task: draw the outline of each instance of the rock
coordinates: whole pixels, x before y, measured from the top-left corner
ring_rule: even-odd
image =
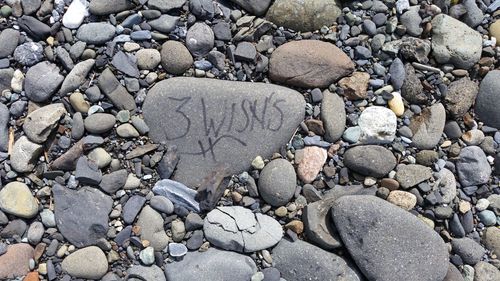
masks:
[[[497,46],[500,43],[498,39],[500,38],[500,21],[495,21],[495,22],[491,24],[489,28],[489,32],[490,36],[495,38],[496,40],[497,38]]]
[[[92,22],[83,25],[79,27],[76,36],[78,39],[88,44],[100,45],[104,44],[112,39],[115,35],[115,28],[113,25],[103,22]]]
[[[328,252],[301,240],[297,240],[293,243],[283,238],[273,250],[273,262],[275,266],[280,272],[282,278],[286,278],[287,281],[313,280],[334,281],[338,280],[353,281],[363,280],[347,263],[344,259],[332,253]]]
[[[60,86],[65,77],[60,74],[59,69],[55,64],[50,63],[46,61],[44,61],[35,65],[28,70],[24,82],[24,86],[25,92],[27,96],[31,101],[38,102],[43,102],[50,98]]]
[[[149,25],[154,29],[160,32],[168,34],[169,33],[174,30],[179,20],[179,17],[172,16],[168,15],[163,15],[158,18],[150,21],[149,20]]]
[[[88,59],[81,62],[74,66],[73,68],[64,80],[61,86],[60,91],[61,94],[65,94],[75,90],[79,88],[86,80],[87,76],[93,67],[95,63],[95,59]]]
[[[201,276],[207,280],[250,280],[251,276],[258,271],[254,261],[250,257],[236,253],[227,251],[222,251],[215,248],[210,248],[204,252],[188,252],[181,261],[173,262],[166,267],[165,274],[169,281],[195,280]]]
[[[89,9],[90,13],[94,15],[101,16],[118,13],[126,10],[130,10],[134,8],[133,1],[127,0],[91,0],[90,2]],[[148,1],[152,3],[152,0]]]
[[[0,91],[4,92],[3,91],[10,88],[11,81],[13,77],[14,71],[12,68],[7,68],[9,69],[0,69]]]
[[[344,131],[346,123],[346,116],[345,105],[343,99],[335,93],[325,90],[323,93],[323,98],[321,106],[321,120],[323,121],[323,125],[325,129],[325,140],[330,142],[334,142],[338,140],[342,135]]]
[[[159,64],[161,60],[160,52],[154,49],[141,49],[135,54],[137,61],[137,65],[139,69],[152,70],[156,68]]]
[[[369,280],[402,280],[410,276],[416,280],[442,280],[446,275],[448,268],[448,254],[446,245],[436,232],[413,215],[375,196],[357,195],[359,196],[343,196],[336,201],[333,207],[333,219],[343,241],[346,247],[359,268]],[[382,241],[380,237],[386,237]]]
[[[201,22],[197,22],[192,26],[188,29],[186,37],[186,46],[191,53],[196,57],[204,56],[210,52],[214,46],[214,34],[211,28],[206,24]]]
[[[60,119],[67,113],[65,108],[62,103],[57,103],[53,104],[50,104],[40,108],[30,113],[26,118],[23,125],[23,130],[27,137],[32,141],[38,143],[42,143],[46,142],[49,136],[58,124]]]
[[[462,118],[467,112],[474,102],[478,93],[479,89],[478,84],[472,81],[467,76],[458,80],[451,82],[446,93],[445,100],[445,106],[447,110],[451,113],[454,118]]]
[[[456,238],[451,241],[452,248],[454,253],[459,255],[465,263],[470,265],[474,265],[479,262],[482,258],[486,251],[482,246],[473,240],[469,238],[465,237],[466,238]]]
[[[25,136],[21,136],[14,144],[12,151],[11,158],[11,165],[14,170],[21,173],[31,172],[35,166],[37,162],[39,157],[43,151],[43,146],[32,142]]]
[[[137,67],[137,59],[133,55],[119,51],[114,55],[112,60],[111,63],[117,70],[131,77],[139,78],[140,73]]]
[[[32,218],[38,214],[38,202],[33,196],[30,189],[24,183],[18,182],[11,182],[4,186],[0,191],[0,209],[4,212],[19,217],[28,219]]]
[[[277,48],[272,54],[269,64],[269,73],[271,80],[292,86],[308,88],[326,88],[341,78],[351,74],[354,69],[354,65],[347,55],[333,44],[316,40],[303,40],[299,41],[294,41],[286,43]]]
[[[20,36],[20,32],[14,29],[8,28],[3,30],[0,34],[0,58],[5,58],[11,55],[12,55],[18,44]]]
[[[391,83],[394,89],[396,90],[400,90],[404,82],[405,76],[405,70],[404,66],[402,62],[399,58],[396,58],[392,63],[389,69],[389,71],[391,79]]]
[[[409,126],[413,134],[412,141],[413,146],[419,149],[432,149],[438,144],[444,129],[444,127],[446,120],[446,113],[444,108],[441,103],[437,103],[433,105],[422,110],[421,115],[415,115],[411,118],[411,122]]]
[[[215,14],[215,10],[214,3],[210,0],[191,0],[193,1],[189,1],[189,9],[192,14],[198,19],[205,20],[209,20],[213,18]]]
[[[149,0],[148,3],[148,7],[159,10],[164,13],[169,11],[173,9],[177,9],[182,7],[185,4],[186,0],[173,0],[169,1],[157,0]]]
[[[449,266],[447,274],[445,277],[443,281],[464,281],[464,278],[463,278],[461,273],[454,265],[450,263]]]
[[[423,87],[419,79],[416,74],[414,69],[411,64],[405,64],[405,73],[406,75],[402,86],[401,93],[404,98],[410,103],[421,104],[427,102],[427,96],[424,92]]]
[[[327,153],[325,149],[319,147],[313,146],[309,146],[302,149],[296,151],[295,158],[295,162],[298,166],[297,169],[297,173],[300,179],[305,183],[310,183],[314,181],[314,180],[322,169],[327,159]]]
[[[405,110],[404,103],[401,96],[399,92],[392,92],[393,98],[388,101],[389,108],[394,112],[397,117],[399,117],[403,115]]]
[[[121,125],[116,128],[117,135],[123,138],[132,138],[139,137],[140,134],[139,133],[131,124],[127,123]]]
[[[484,17],[482,10],[479,8],[474,0],[464,0],[463,2],[462,0],[462,5],[466,8],[467,12],[463,17],[465,23],[471,27],[474,28],[478,26],[483,21]]]
[[[302,31],[304,32],[317,30],[324,26],[332,26],[341,14],[341,6],[340,1],[334,0],[315,0],[306,2],[298,0],[279,0],[274,2],[269,9],[266,18],[277,25],[292,29],[296,31]]]
[[[199,212],[200,208],[199,204],[195,199],[197,192],[194,190],[189,188],[181,183],[171,180],[167,179],[163,179],[156,183],[152,190],[156,195],[160,195],[166,197],[175,204],[173,205],[178,205],[195,212]]]
[[[127,275],[128,280],[133,281],[166,281],[165,274],[161,268],[155,265],[147,266],[138,265],[134,265],[127,270],[128,277]]]
[[[489,250],[494,254],[498,255],[499,252],[500,254],[500,229],[499,229],[495,227],[488,227],[484,232],[482,238],[482,242],[488,250]]]
[[[442,168],[437,175],[436,181],[435,182],[435,186],[439,186],[440,193],[442,194],[442,202],[446,204],[451,203],[452,200],[456,197],[457,191],[456,181],[453,172],[445,168]]]
[[[361,130],[360,141],[362,143],[368,144],[389,143],[394,140],[397,126],[397,118],[394,112],[389,109],[385,107],[379,106],[370,106],[365,109],[361,114],[358,120],[358,124]]]
[[[30,270],[29,264],[34,255],[34,251],[32,247],[28,244],[24,243],[18,243],[7,246],[7,250],[5,254],[0,255],[0,279],[4,280],[7,279],[12,279],[19,278],[27,274]]]
[[[172,202],[172,201],[165,197],[161,196],[153,196],[150,200],[150,206],[156,210],[163,213],[168,214],[170,214],[174,212],[174,206]]]
[[[194,187],[219,164],[229,164],[228,174],[234,174],[249,169],[255,156],[269,157],[283,144],[287,143],[294,130],[303,119],[305,105],[302,96],[293,90],[274,85],[255,83],[232,82],[210,79],[186,78],[178,77],[159,82],[149,90],[143,108],[145,120],[150,130],[149,135],[156,142],[169,141],[169,143],[177,146],[180,159],[173,179]],[[203,114],[190,114],[192,110]],[[260,111],[261,116],[252,115]]]
[[[100,191],[94,188],[86,186],[78,190],[74,190],[55,184],[52,189],[54,198],[55,212],[55,217],[58,230],[69,242],[78,247],[83,247],[96,244],[99,239],[105,238],[108,230],[108,216],[111,211],[113,202],[111,198]],[[85,276],[76,276],[80,278]]]
[[[146,201],[146,198],[142,196],[136,195],[131,197],[130,197],[125,204],[123,208],[122,215],[123,219],[126,224],[132,224],[134,221],[138,213],[139,213]]]
[[[149,266],[153,264],[155,262],[154,249],[153,247],[146,247],[146,248],[141,251],[140,250],[139,257],[142,263]]]
[[[257,54],[257,51],[255,47],[252,43],[246,42],[241,42],[239,43],[238,43],[237,47],[234,53],[235,59],[242,61],[254,62],[256,58]]]
[[[408,211],[414,208],[417,202],[417,199],[415,195],[409,192],[402,191],[398,190],[395,190],[390,192],[388,198],[387,196],[387,201]]]
[[[106,68],[101,74],[98,79],[98,84],[99,88],[110,101],[120,110],[135,110],[136,106],[134,98],[121,84],[110,69]]]
[[[50,37],[51,29],[49,26],[35,18],[31,16],[24,15],[18,19],[18,24],[20,28],[24,31],[32,38],[37,41],[40,40],[45,40],[49,35]]]
[[[9,137],[9,132],[8,134],[9,128],[10,114],[9,110],[5,104],[1,103],[0,104],[0,151],[7,151],[8,149]]]
[[[88,159],[92,161],[97,165],[99,169],[101,169],[107,166],[111,163],[112,159],[110,154],[103,148],[99,147],[98,147],[90,151],[88,155]]]
[[[76,251],[71,254],[64,259],[61,264],[62,269],[70,275],[76,278],[82,278],[87,279],[98,280],[106,274],[108,270],[108,263],[107,259],[105,255],[101,249],[95,246],[90,246]]]
[[[218,207],[208,213],[205,219],[203,227],[206,239],[214,245],[222,249],[240,252],[253,252],[262,250],[274,246],[283,236],[281,225],[275,220],[269,216],[258,213],[252,213],[252,211],[239,206],[234,206],[230,207]]]
[[[76,166],[75,173],[75,179],[78,180],[81,184],[97,185],[101,182],[102,174],[98,167],[96,163],[90,160],[87,157],[83,156],[78,159]]]
[[[492,126],[496,128],[500,128],[500,114],[497,105],[500,105],[500,104],[497,98],[497,93],[496,89],[500,84],[500,70],[493,70],[488,73],[480,83],[479,93],[477,96],[474,109],[475,113],[478,115],[479,119],[489,126]]]
[[[459,156],[458,160],[456,163],[456,167],[459,180],[462,187],[466,187],[488,183],[490,175],[492,171],[486,156],[480,147],[474,146],[469,146],[462,149]]]
[[[422,182],[431,178],[432,176],[432,170],[428,167],[416,164],[410,164],[406,165],[399,165],[397,169],[396,178],[402,188],[408,189]]]
[[[102,113],[94,113],[86,118],[84,121],[85,129],[89,132],[95,134],[101,134],[107,132],[112,129],[116,121],[114,116],[112,114]]]
[[[442,64],[451,63],[460,68],[469,69],[480,59],[482,50],[482,39],[480,34],[463,23],[445,14],[439,14],[432,19],[432,47],[433,55],[437,62]]]
[[[367,97],[367,90],[370,77],[369,73],[363,72],[356,72],[358,71],[352,73],[352,75],[347,77],[342,78],[338,83],[343,90],[343,95],[347,97],[347,99],[351,100],[355,100],[364,99]]]
[[[18,45],[14,52],[14,59],[22,65],[26,66],[30,66],[34,65],[43,59],[44,55],[43,48],[41,44],[32,42],[28,42]]]
[[[27,232],[27,237],[30,244],[35,245],[41,242],[42,238],[43,235],[45,231],[44,227],[42,223],[38,221],[34,221],[30,226]]]
[[[303,218],[306,236],[312,242],[313,242],[325,250],[330,250],[338,248],[342,245],[341,241],[330,218],[331,214],[330,210],[334,202],[337,198],[329,198],[311,203],[309,203],[304,209],[303,214]]]
[[[287,204],[292,198],[295,192],[296,184],[296,174],[292,165],[286,159],[275,159],[266,165],[262,171],[261,171],[258,183],[258,188],[260,196],[269,204],[273,206],[282,206]]]
[[[99,185],[103,191],[107,192],[109,194],[113,194],[120,189],[123,188],[127,179],[128,173],[126,169],[120,169],[122,170],[115,171],[103,176],[101,181]]]
[[[365,145],[363,146],[357,146],[349,149],[345,152],[343,161],[346,166],[347,167],[357,173],[368,176],[379,178],[383,177],[396,167],[396,159],[391,151],[381,146],[371,145]]]
[[[493,265],[486,262],[480,261],[474,267],[475,272],[474,277],[474,281],[494,281],[499,279],[500,277],[500,271]]]
[[[400,20],[402,24],[406,27],[406,33],[410,35],[415,37],[419,37],[423,31],[423,28],[419,25],[421,25],[422,19],[419,14],[419,7],[410,7],[405,13],[400,16]]]
[[[86,16],[88,16],[88,7],[89,3],[85,0],[74,0],[76,1],[72,1],[65,13],[62,19],[62,22],[65,27],[71,29],[75,29],[79,27],[82,23]]]
[[[180,75],[190,68],[193,63],[193,59],[189,51],[182,43],[175,41],[166,41],[162,46],[161,53],[161,63],[164,69],[171,74],[175,74]]]
[[[151,246],[157,251],[162,251],[167,246],[169,242],[169,238],[163,229],[163,225],[164,221],[161,215],[152,209],[150,206],[146,205],[142,210],[137,220],[136,225],[140,227],[140,234],[141,240],[145,240],[149,241]]]

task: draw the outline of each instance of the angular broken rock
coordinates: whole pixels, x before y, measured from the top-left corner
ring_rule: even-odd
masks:
[[[172,175],[176,167],[179,160],[179,158],[177,154],[177,148],[174,144],[173,146],[169,146],[166,151],[162,158],[158,164],[157,169],[157,171],[161,179],[169,179]]]
[[[163,179],[156,183],[152,190],[154,194],[163,196],[167,198],[172,201],[175,205],[179,205],[189,210],[196,212],[200,212],[200,208],[199,204],[195,199],[197,192],[181,183],[171,180],[167,179]]]
[[[219,201],[223,195],[226,188],[229,182],[227,170],[228,170],[228,166],[220,165],[205,178],[204,178],[200,186],[197,190],[197,194],[195,198],[199,203],[200,209],[203,211],[210,211],[214,209]]]
[[[205,219],[203,227],[206,238],[209,242],[218,247],[226,250],[230,250],[240,252],[253,252],[265,249],[273,246],[281,240],[283,233],[281,225],[271,217],[258,213],[254,213],[249,209],[238,206],[230,207],[219,207],[208,213]]]
[[[419,149],[433,149],[438,143],[440,139],[443,132],[446,119],[446,113],[444,107],[441,103],[437,103],[427,108],[423,109],[420,115],[415,115],[411,118],[411,122],[409,126],[413,134],[412,140],[412,144]]]
[[[67,113],[66,109],[62,103],[55,103],[40,108],[30,113],[26,118],[23,125],[23,129],[28,138],[32,141],[38,143],[44,143],[52,132],[56,127],[61,117]]]
[[[25,136],[21,136],[14,144],[12,151],[11,158],[11,164],[13,169],[18,172],[22,173],[27,172],[31,172],[35,166],[36,162],[43,151],[43,146],[32,142]]]
[[[157,143],[166,142],[177,146],[180,159],[173,179],[189,186],[197,186],[218,164],[228,164],[230,174],[235,174],[250,168],[251,162],[256,156],[269,157],[283,145],[287,143],[304,116],[305,102],[302,96],[294,90],[274,85],[259,83],[249,83],[197,78],[176,77],[158,82],[148,93],[143,108],[145,120],[150,129],[149,136]]]

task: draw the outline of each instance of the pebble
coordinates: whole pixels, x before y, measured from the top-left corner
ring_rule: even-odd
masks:
[[[28,186],[23,183],[19,182],[11,182],[4,186],[0,191],[0,208],[2,211],[15,216],[23,218],[32,218],[38,214],[38,204],[36,200],[32,194]]]
[[[101,249],[95,246],[88,246],[90,247],[83,248],[76,251],[71,254],[64,259],[61,264],[62,269],[70,275],[76,278],[80,278],[98,280],[106,274],[108,270],[108,263],[105,255]]]
[[[295,156],[295,163],[298,165],[297,170],[297,176],[305,183],[310,183],[314,181],[318,174],[321,170],[327,159],[327,153],[325,149],[313,146],[309,146],[301,150],[297,150]]]
[[[377,178],[380,178],[388,174],[396,165],[396,160],[392,152],[381,146],[371,145],[365,145],[363,146],[358,146],[348,149],[344,155],[344,164],[350,169],[360,174]]]
[[[360,142],[367,144],[378,144],[389,143],[394,140],[397,126],[397,118],[394,112],[387,108],[379,106],[372,106],[365,109],[361,114],[358,121],[358,124],[361,130]]]
[[[289,202],[295,193],[295,182],[296,174],[294,168],[287,160],[281,159],[276,159],[267,164],[261,172],[258,183],[259,194],[266,202],[273,206],[282,206]]]
[[[161,54],[161,63],[164,69],[168,72],[174,74],[183,74],[186,70],[190,68],[193,63],[193,59],[189,51],[182,43],[175,41],[167,41],[162,45]]]
[[[411,193],[403,191],[397,190],[395,190],[390,192],[388,198],[387,196],[387,201],[388,201],[406,210],[411,210],[416,205],[417,201],[417,199],[415,195]]]

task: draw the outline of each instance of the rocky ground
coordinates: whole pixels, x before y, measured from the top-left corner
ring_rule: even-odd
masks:
[[[284,281],[326,280],[500,281],[500,153],[500,69],[500,42],[500,0],[391,0],[387,1],[285,0],[3,0],[0,4],[0,280],[135,280]]]

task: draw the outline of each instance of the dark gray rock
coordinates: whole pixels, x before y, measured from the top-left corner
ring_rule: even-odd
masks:
[[[476,1],[472,0],[465,0],[460,3],[465,7],[467,11],[465,15],[463,17],[463,21],[468,25],[473,28],[477,27],[483,21],[484,17],[484,15],[481,9],[477,6]]]
[[[20,17],[17,22],[20,28],[24,31],[32,38],[37,41],[40,40],[44,40],[49,36],[51,32],[51,28],[47,25],[44,23],[33,17],[24,15],[24,16]]]
[[[111,40],[115,35],[115,28],[113,25],[103,22],[93,22],[84,24],[79,27],[76,36],[78,39],[88,44],[102,45]]]
[[[8,107],[2,103],[0,103],[0,151],[7,151],[8,149],[9,135],[8,130],[10,118],[10,113]]]
[[[289,281],[301,281],[305,280],[324,281],[337,281],[341,280],[348,281],[356,281],[363,280],[347,263],[345,260],[338,256],[301,240],[296,240],[295,242],[291,242],[283,238],[273,250],[272,255],[275,266],[281,273],[281,277]]]
[[[37,64],[32,67],[27,71],[24,83],[24,87],[27,97],[31,100],[35,102],[41,102],[45,101],[50,98],[53,94],[59,87],[64,80],[64,77],[60,74],[59,69],[55,64],[50,63],[46,61],[44,61]]]
[[[304,229],[308,239],[322,248],[326,250],[331,250],[340,247],[342,244],[337,232],[334,230],[334,226],[330,216],[330,210],[334,202],[338,198],[328,198],[317,202],[309,203],[304,209],[302,218],[304,223]]]
[[[99,239],[105,238],[108,230],[108,215],[112,208],[113,200],[108,196],[97,189],[90,187],[83,187],[77,191],[55,184],[52,189],[54,199],[56,224],[59,231],[68,241],[77,247],[83,247],[96,244]]]
[[[459,180],[462,186],[464,187],[483,184],[488,183],[492,170],[484,152],[482,151],[480,147],[474,146],[470,146],[462,149],[460,153],[458,161],[456,163],[456,167]]]
[[[412,141],[412,145],[419,149],[432,149],[438,144],[444,129],[445,124],[446,120],[446,113],[444,107],[441,103],[437,103],[433,105],[422,110],[421,114],[415,115],[411,118],[411,122],[409,126],[413,134]]]
[[[222,21],[221,21],[217,23],[212,27],[214,34],[215,38],[218,40],[227,41],[231,40],[232,36],[230,26],[230,24],[226,22]]]
[[[470,108],[474,102],[478,93],[479,89],[478,84],[472,81],[467,76],[458,80],[451,82],[446,93],[444,105],[454,118],[462,118],[465,114]]]
[[[56,57],[65,70],[70,71],[71,71],[74,66],[74,63],[68,52],[64,47],[60,46],[59,45],[56,49]]]
[[[479,93],[477,96],[474,109],[475,113],[478,115],[479,119],[487,125],[500,129],[500,112],[498,109],[500,105],[500,101],[497,97],[498,90],[500,86],[500,70],[494,70],[489,72],[483,79],[480,84]]]
[[[254,261],[250,257],[236,253],[227,251],[222,251],[215,248],[210,248],[204,252],[188,252],[181,261],[173,262],[166,267],[165,274],[169,281],[175,281],[194,280],[198,279],[202,276],[205,280],[250,280],[253,274],[257,272],[257,268]]]
[[[168,33],[174,30],[179,20],[179,17],[172,16],[168,15],[163,15],[158,18],[150,21],[148,23],[152,28],[163,33]]]
[[[469,238],[465,237],[466,238],[459,238],[451,240],[452,249],[454,253],[459,255],[465,263],[470,265],[474,265],[479,262],[482,258],[486,251],[482,246],[473,240]]]
[[[5,69],[0,69],[0,92],[2,92],[7,89],[10,89],[12,77],[13,77],[14,71],[12,68],[9,68]]]
[[[412,65],[408,63],[405,66],[405,78],[401,90],[401,94],[404,99],[411,103],[417,104],[421,104],[427,102],[427,96],[424,92],[423,86],[420,81],[415,72],[415,70]]]
[[[199,212],[200,210],[199,203],[194,199],[197,193],[195,190],[191,189],[179,182],[167,179],[163,179],[156,183],[152,190],[156,195],[160,195],[166,197],[175,204],[173,205],[178,205],[195,212]]]
[[[117,13],[127,10],[130,10],[134,8],[133,1],[127,0],[91,0],[90,2],[89,9],[90,13],[94,15],[101,16]]]
[[[391,151],[381,146],[373,145],[365,145],[363,146],[358,146],[351,148],[345,152],[343,161],[346,166],[353,171],[362,175],[380,178],[388,174],[396,165],[396,159]]]
[[[451,263],[450,262],[447,274],[444,279],[443,281],[464,281],[464,279],[460,271]]]
[[[186,78],[177,77],[162,81],[149,90],[143,108],[145,120],[150,129],[149,135],[157,143],[166,141],[177,146],[180,159],[173,179],[194,187],[220,164],[228,164],[230,174],[235,174],[250,168],[251,161],[257,156],[268,157],[278,150],[280,146],[288,142],[295,129],[303,119],[305,103],[301,95],[293,90],[274,85],[255,83],[232,82],[210,79]]]
[[[392,63],[389,69],[389,71],[391,79],[391,83],[393,86],[395,90],[400,90],[402,86],[405,78],[405,71],[404,66],[402,62],[399,58],[396,58]]]
[[[234,54],[235,58],[236,59],[242,61],[254,62],[256,58],[257,54],[256,48],[255,47],[252,43],[246,42],[242,42],[238,44]]]
[[[164,13],[169,11],[173,9],[177,9],[182,7],[185,4],[186,0],[172,0],[168,1],[160,0],[149,0],[148,3],[148,7],[159,10]]]
[[[232,2],[236,3],[251,14],[253,15],[260,16],[264,15],[270,6],[271,0],[229,0]]]
[[[336,201],[333,207],[333,220],[346,247],[359,268],[369,280],[379,280],[394,281],[403,280],[410,276],[416,280],[443,280],[448,270],[448,252],[445,244],[438,234],[413,215],[394,205],[375,196],[357,195],[359,196],[343,196]]]
[[[214,46],[214,34],[211,28],[203,22],[198,22],[191,26],[188,30],[186,37],[186,46],[188,49],[194,56],[199,57],[203,56],[207,54],[211,51]]]
[[[128,173],[126,169],[120,169],[120,170],[112,172],[103,176],[101,181],[99,185],[102,190],[109,194],[113,194],[120,189],[123,188],[126,182],[128,175]]]
[[[269,204],[273,206],[282,206],[287,204],[292,198],[295,192],[296,186],[296,174],[293,166],[286,159],[275,159],[266,165],[262,171],[261,171],[258,183],[258,188],[260,196]]]
[[[60,91],[61,94],[65,94],[73,91],[79,88],[86,80],[87,76],[93,67],[95,63],[95,59],[88,59],[81,62],[76,65],[75,66],[65,78],[61,86]]]
[[[135,100],[121,84],[110,69],[106,68],[101,74],[98,79],[98,84],[99,88],[114,105],[120,110],[135,110],[136,108]]]
[[[214,3],[210,0],[190,0],[189,3],[189,9],[192,14],[196,16],[197,19],[204,20],[209,20],[213,18],[215,14],[215,10]]]
[[[37,63],[43,59],[44,53],[42,45],[38,43],[31,42],[27,42],[17,46],[14,52],[14,59],[22,65],[27,66],[31,66]]]
[[[21,2],[23,9],[23,13],[26,15],[30,15],[34,13],[39,9],[41,4],[41,0],[22,0]]]
[[[138,78],[140,74],[137,65],[137,60],[135,56],[130,54],[127,54],[121,51],[115,54],[112,59],[111,63],[116,69],[125,74],[132,77]]]
[[[83,156],[78,159],[76,166],[75,174],[75,178],[82,184],[99,185],[102,178],[102,174],[96,163]]]
[[[4,29],[0,34],[0,58],[5,58],[11,55],[12,55],[18,44],[20,36],[20,32],[14,29],[8,28],[9,29]]]
[[[133,195],[135,196],[130,197],[127,201],[123,207],[122,216],[123,219],[126,224],[132,224],[134,221],[137,215],[140,211],[144,205],[146,201],[146,198],[142,196],[138,195]]]

